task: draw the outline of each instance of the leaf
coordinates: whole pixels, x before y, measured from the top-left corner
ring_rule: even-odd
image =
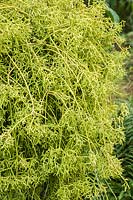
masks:
[[[108,6],[106,13],[108,17],[110,17],[113,22],[119,23],[120,22],[120,18],[118,14],[115,12],[117,11],[115,11],[109,7]]]

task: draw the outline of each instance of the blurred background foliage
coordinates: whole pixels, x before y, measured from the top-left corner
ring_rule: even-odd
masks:
[[[124,20],[126,23],[124,28],[124,32],[127,32],[125,33],[132,31],[133,31],[133,0],[106,0],[106,1],[109,6],[114,12],[114,14],[112,14],[115,20],[116,16],[114,15],[118,15],[120,18],[120,20]]]
[[[123,145],[119,145],[115,147],[115,154],[116,154],[118,158],[122,160],[122,165],[124,170],[123,172],[123,176],[127,181],[128,185],[129,186],[125,187],[125,183],[124,181],[119,179],[117,180],[111,180],[109,187],[110,188],[108,194],[110,200],[118,199],[119,200],[132,200],[133,198],[133,0],[106,0],[108,7],[106,15],[109,17],[115,22],[125,21],[125,27],[124,25],[122,36],[125,37],[125,43],[124,45],[128,47],[130,52],[130,56],[127,60],[126,62],[126,66],[127,74],[121,85],[124,94],[121,100],[119,101],[124,101],[126,102],[129,109],[129,114],[126,118],[124,123],[125,129],[125,141]]]
[[[106,12],[107,16],[111,17],[112,21],[117,22],[122,21],[122,20],[126,22],[125,27],[124,25],[123,31],[126,33],[133,31],[133,0],[105,0],[106,3],[108,7]],[[87,6],[91,4],[96,0],[84,0],[84,2],[86,5]]]
[[[125,131],[125,143],[124,141],[123,145],[117,145],[115,148],[115,152],[113,152],[117,155],[118,159],[122,160],[123,172],[123,179],[112,179],[108,185],[108,194],[109,200],[132,200],[133,198],[133,98],[131,95],[128,100],[125,101],[129,109],[129,114],[125,119],[124,123]],[[122,101],[124,100],[120,100],[118,101]]]

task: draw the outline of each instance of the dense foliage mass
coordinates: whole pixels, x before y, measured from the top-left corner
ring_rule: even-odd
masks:
[[[79,0],[26,0],[22,1],[18,0],[2,0],[0,4],[0,118],[0,199],[9,200],[43,199],[52,200],[75,200],[87,198],[92,199],[96,198],[106,192],[106,181],[112,177],[114,178],[121,176],[122,170],[120,162],[113,154],[114,144],[120,143],[124,140],[124,135],[122,126],[123,120],[123,116],[126,111],[124,106],[119,117],[117,115],[117,106],[112,103],[112,95],[117,91],[116,84],[123,74],[122,64],[126,54],[126,50],[121,47],[123,41],[119,35],[122,25],[114,24],[109,18],[105,18],[105,4],[101,1],[92,5],[87,7]]]

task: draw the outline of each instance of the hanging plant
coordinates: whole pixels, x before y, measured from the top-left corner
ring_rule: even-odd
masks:
[[[117,87],[116,83],[123,77],[124,71],[122,66],[127,53],[126,49],[121,47],[123,40],[119,35],[122,29],[122,25],[113,23],[110,19],[105,17],[106,6],[104,2],[94,3],[87,8],[82,1],[72,0],[36,0],[32,1],[26,0],[22,1],[18,0],[3,0],[0,4],[0,118],[0,199],[9,200],[43,199],[52,200],[76,200],[84,198],[93,199],[106,192],[106,181],[112,177],[119,177],[122,173],[121,163],[113,154],[114,145],[118,143],[122,143],[124,139],[123,121],[126,111],[124,106],[121,116],[117,116],[117,107],[111,100],[113,94],[117,93]],[[114,44],[119,45],[120,51],[114,48]]]

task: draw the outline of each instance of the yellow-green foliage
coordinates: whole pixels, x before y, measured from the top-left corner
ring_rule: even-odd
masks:
[[[37,200],[41,199],[54,200],[78,200],[87,197],[90,199],[96,198],[106,191],[105,182],[111,177],[117,177],[121,175],[122,169],[119,161],[113,154],[113,150],[114,144],[121,143],[124,138],[122,124],[123,116],[117,117],[117,106],[112,103],[111,97],[117,90],[116,84],[123,75],[124,71],[122,67],[123,61],[127,53],[126,50],[121,48],[122,40],[118,33],[122,30],[122,25],[114,24],[109,18],[105,18],[105,5],[103,1],[96,2],[87,8],[81,0],[1,0],[0,3],[0,175],[0,199],[9,200]],[[119,51],[115,49],[115,45],[119,46]]]

